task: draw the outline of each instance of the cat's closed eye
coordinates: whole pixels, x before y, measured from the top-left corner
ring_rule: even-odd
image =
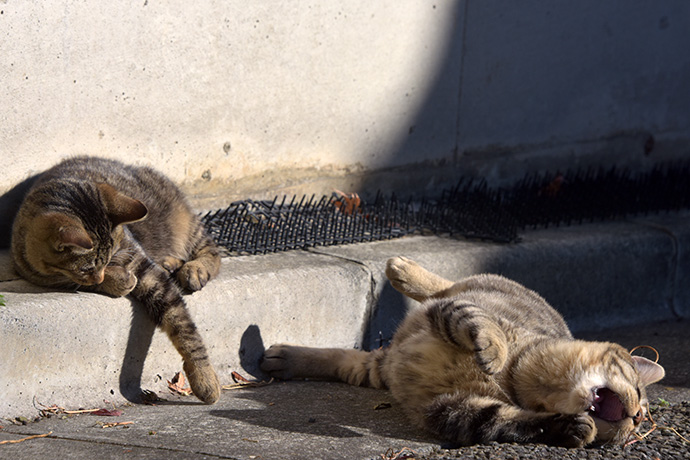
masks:
[[[88,274],[94,272],[96,269],[95,263],[90,263],[92,264],[85,265],[79,268],[79,271],[84,274]]]

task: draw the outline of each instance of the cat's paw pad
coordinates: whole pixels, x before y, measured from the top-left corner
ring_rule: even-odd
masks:
[[[219,380],[215,371],[210,364],[204,365],[196,365],[189,362],[184,362],[183,367],[194,395],[206,404],[214,404],[220,398],[221,390],[221,386]]]
[[[160,263],[161,266],[166,269],[169,273],[173,273],[180,269],[184,264],[184,260],[175,257],[169,256],[162,259]]]
[[[294,356],[294,347],[287,345],[278,344],[280,345],[273,345],[266,350],[265,351],[260,364],[261,370],[272,377],[284,380],[288,380],[294,377],[294,373],[292,367],[292,363]]]
[[[549,423],[547,443],[550,444],[563,447],[582,447],[592,443],[595,439],[597,431],[594,420],[588,414],[563,414],[555,416]]]
[[[182,287],[190,291],[197,291],[204,287],[211,278],[212,276],[208,268],[199,260],[193,260],[184,264],[177,273],[177,280]]]

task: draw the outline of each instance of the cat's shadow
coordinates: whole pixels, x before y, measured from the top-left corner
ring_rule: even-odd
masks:
[[[145,361],[151,346],[156,327],[136,301],[132,301],[132,319],[129,334],[121,368],[119,380],[119,390],[123,397],[132,403],[141,403],[146,401],[146,393],[142,386],[142,378]],[[259,380],[269,380],[268,376],[261,371],[260,365],[265,349],[259,327],[251,324],[242,335],[239,351],[240,364],[247,373]],[[183,404],[182,400],[167,403],[176,404]]]
[[[256,325],[250,325],[244,332],[240,340],[239,357],[241,367],[250,375],[260,380],[267,380],[271,378],[261,370],[260,366],[265,350],[264,344],[259,327]]]
[[[130,299],[132,310],[132,318],[128,337],[119,376],[119,390],[122,396],[131,403],[140,404],[155,400],[157,405],[198,405],[202,403],[197,400],[170,400],[160,399],[143,388],[142,383],[142,378],[146,359],[150,350],[154,335],[157,328],[140,305],[134,300]]]
[[[240,363],[245,372],[269,385],[253,388],[246,388],[234,394],[234,398],[249,400],[252,408],[229,407],[210,411],[212,416],[236,420],[285,432],[299,433],[340,438],[364,437],[363,431],[386,437],[394,437],[425,442],[430,441],[411,426],[401,408],[393,399],[388,391],[353,386],[336,382],[292,381],[283,382],[273,381],[259,368],[265,349],[259,326],[251,324],[243,333],[240,343],[239,353]],[[256,408],[257,404],[263,408]]]
[[[144,364],[150,348],[156,328],[155,324],[148,317],[141,307],[132,300],[132,318],[126,347],[120,372],[119,383],[119,389],[121,394],[130,402],[139,403],[143,402],[145,394],[142,388],[142,379]]]
[[[11,190],[0,196],[0,216],[3,216],[0,220],[0,249],[10,248],[12,226],[15,216],[22,202],[24,197],[39,175],[34,175],[15,185]]]

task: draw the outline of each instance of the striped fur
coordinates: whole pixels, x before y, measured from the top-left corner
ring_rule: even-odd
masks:
[[[278,378],[316,378],[340,380],[348,383],[389,389],[413,422],[441,439],[464,445],[493,442],[535,442],[574,448],[596,442],[622,443],[639,425],[643,417],[644,387],[662,378],[664,368],[643,358],[633,357],[620,346],[612,343],[578,341],[573,338],[562,317],[537,294],[514,282],[495,275],[478,275],[453,283],[427,271],[409,259],[399,257],[389,260],[386,273],[392,285],[402,293],[424,303],[409,313],[396,332],[390,347],[370,352],[275,345],[266,350],[262,366],[265,371]]]
[[[219,272],[220,254],[181,192],[169,179],[150,168],[129,166],[115,161],[95,158],[79,157],[62,162],[41,175],[26,196],[14,222],[11,251],[16,269],[24,278],[38,285],[60,288],[89,290],[117,297],[128,295],[139,301],[155,324],[165,331],[184,360],[183,366],[195,395],[208,404],[214,403],[220,397],[220,386],[203,341],[188,311],[182,296],[182,290],[198,291]]]

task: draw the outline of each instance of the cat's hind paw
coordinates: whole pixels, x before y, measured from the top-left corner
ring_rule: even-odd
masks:
[[[437,293],[451,287],[453,283],[441,277],[430,272],[422,267],[412,260],[405,257],[400,256],[388,259],[385,273],[391,284],[394,288],[403,294],[411,298],[421,302],[427,299]]]
[[[279,344],[281,345],[273,345],[266,350],[261,360],[260,366],[262,371],[267,373],[272,377],[284,380],[294,379],[295,375],[292,364],[295,358],[295,347]]]
[[[210,364],[199,366],[193,364],[189,362],[184,362],[183,367],[186,374],[193,392],[196,397],[206,404],[214,404],[220,398],[221,390],[221,386],[219,380],[215,371]]]

